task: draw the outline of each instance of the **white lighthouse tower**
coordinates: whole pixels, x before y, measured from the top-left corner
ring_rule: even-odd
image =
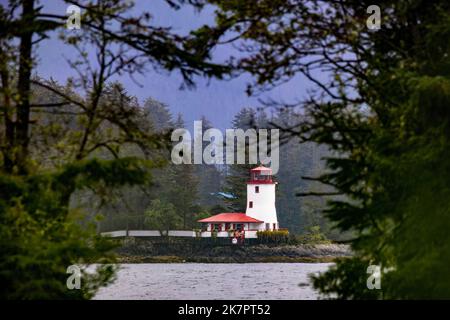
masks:
[[[272,169],[262,166],[260,166],[250,170],[250,179],[247,183],[247,202],[246,215],[253,218],[264,222],[257,226],[259,230],[278,230],[279,226],[277,216],[275,202],[275,191],[276,183],[272,179]]]

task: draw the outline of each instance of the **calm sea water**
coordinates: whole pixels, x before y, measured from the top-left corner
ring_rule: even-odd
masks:
[[[309,274],[315,274],[326,271],[331,264],[327,263],[259,263],[237,264],[214,264],[185,263],[181,264],[123,264],[118,272],[118,278],[114,283],[98,292],[95,299],[133,299],[137,300],[152,299],[187,299],[313,299],[318,299],[318,293],[314,291],[310,283]]]

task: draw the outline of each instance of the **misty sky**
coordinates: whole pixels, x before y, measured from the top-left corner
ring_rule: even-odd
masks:
[[[192,127],[193,121],[204,115],[217,127],[222,129],[230,127],[231,121],[236,113],[243,107],[250,106],[255,107],[259,106],[258,97],[248,97],[245,92],[246,85],[250,78],[245,75],[230,81],[209,80],[198,78],[196,82],[197,86],[194,90],[180,90],[181,78],[176,72],[159,74],[151,71],[144,76],[136,76],[137,81],[143,86],[138,85],[127,76],[119,78],[130,94],[137,96],[141,102],[148,97],[152,97],[168,105],[174,114],[182,113],[188,127]],[[155,0],[149,1],[137,0],[136,10],[144,10],[150,12],[153,17],[153,24],[173,27],[175,31],[182,33],[213,21],[211,8],[199,14],[189,7],[176,11],[172,10],[163,0]],[[38,75],[45,78],[51,77],[63,84],[72,71],[67,64],[64,57],[70,57],[71,53],[68,47],[53,39],[40,42],[37,53],[39,62],[37,69]],[[308,83],[299,77],[274,90],[259,97],[269,97],[290,102],[305,95]],[[66,14],[66,4],[61,1],[47,1],[40,1],[44,6],[44,11]],[[219,57],[226,56],[234,50],[230,47],[219,47],[213,55]]]

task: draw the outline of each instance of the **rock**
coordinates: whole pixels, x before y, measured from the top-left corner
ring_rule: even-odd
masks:
[[[339,244],[292,245],[285,245],[271,246],[263,244],[255,245],[238,246],[220,245],[211,244],[207,245],[197,243],[178,241],[171,243],[157,242],[147,239],[135,239],[131,238],[123,240],[123,245],[117,251],[123,263],[136,263],[136,261],[152,263],[157,262],[175,262],[179,263],[186,262],[211,262],[215,263],[248,262],[329,262],[338,257],[347,257],[352,255],[349,245]]]

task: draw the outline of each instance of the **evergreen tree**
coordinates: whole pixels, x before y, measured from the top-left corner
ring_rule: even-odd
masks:
[[[210,207],[221,203],[220,199],[216,195],[221,189],[222,181],[222,177],[221,173],[216,165],[201,163],[203,164],[196,164],[194,167],[194,173],[198,180],[198,188],[199,204],[206,207]],[[202,125],[202,130],[203,134],[207,130],[213,127],[210,121],[204,116],[201,117]],[[202,141],[202,150],[206,149],[205,148],[210,142],[206,141]],[[202,137],[197,137],[197,139],[202,139]]]
[[[290,232],[295,234],[304,232],[308,225],[304,218],[304,209],[295,193],[302,187],[301,175],[307,175],[307,171],[311,164],[305,161],[308,154],[304,153],[300,145],[299,140],[295,139],[284,141],[282,136],[280,149],[279,170],[277,176],[278,185],[277,186],[277,192],[276,205],[280,227],[288,227]],[[272,116],[271,125],[275,127],[291,127],[295,122],[295,114],[289,109],[280,109]]]
[[[157,132],[163,132],[168,131],[174,127],[171,113],[168,106],[150,97],[144,101],[143,107],[145,111],[148,115],[148,119],[151,121],[153,129]]]
[[[111,82],[118,75],[140,73],[153,67],[171,71],[179,70],[186,86],[194,86],[193,76],[221,77],[231,71],[230,66],[212,64],[210,53],[215,41],[207,41],[191,32],[188,36],[177,35],[167,28],[154,28],[149,11],[136,14],[131,1],[103,0],[76,4],[83,8],[82,32],[66,32],[67,15],[48,11],[36,0],[20,0],[0,3],[0,78],[1,82],[0,175],[0,265],[1,299],[38,299],[84,299],[92,297],[98,288],[107,284],[113,279],[114,271],[107,263],[112,262],[111,243],[108,239],[99,237],[92,228],[82,229],[75,218],[76,213],[71,206],[71,199],[76,193],[91,189],[99,197],[111,190],[126,185],[146,185],[150,180],[150,172],[157,165],[150,153],[159,143],[159,138],[150,135],[142,126],[143,115],[134,98],[122,93],[120,86]],[[32,76],[38,63],[36,47],[60,30],[60,37],[53,38],[73,52],[69,63],[74,75],[65,87]],[[99,270],[84,275],[81,290],[70,290],[66,287],[67,267],[74,264],[86,265],[100,263]],[[59,97],[59,101],[43,99],[37,103],[32,102],[32,84],[44,88]],[[64,123],[55,121],[49,127],[47,121],[34,115],[55,108],[52,117],[71,118],[70,127],[57,126]],[[120,150],[131,148],[141,151],[141,156],[125,156]],[[49,148],[47,155],[54,159],[41,159],[45,152],[34,152]],[[60,1],[65,6],[74,1]],[[55,163],[58,154],[63,156]],[[71,86],[73,93],[66,90]]]
[[[146,222],[149,228],[159,230],[160,234],[168,237],[170,230],[176,230],[180,226],[182,222],[174,207],[171,203],[167,203],[158,199],[152,200],[152,201],[150,206],[146,212]]]
[[[196,205],[199,200],[199,179],[195,174],[194,164],[177,165],[171,164],[173,180],[172,188],[168,189],[171,194],[171,201],[174,205],[178,213],[182,218],[183,224],[183,229],[192,229],[196,224],[195,216],[200,212],[196,212],[200,209]],[[174,126],[176,128],[184,128],[185,124],[180,114],[178,116]]]
[[[254,165],[248,164],[248,142],[246,142],[244,147],[246,148],[246,164],[237,164],[227,165],[227,175],[225,179],[225,184],[223,190],[234,197],[232,198],[228,198],[224,200],[228,208],[232,212],[245,212],[247,199],[246,196],[246,182],[248,182],[250,170]],[[236,114],[232,123],[232,127],[235,129],[241,129],[245,130],[255,127],[255,122],[256,112],[251,108],[243,108]],[[234,156],[234,161],[237,161],[235,154]],[[237,146],[235,146],[235,150],[237,150]]]
[[[449,181],[450,101],[450,3],[446,1],[385,1],[381,3],[381,30],[369,30],[367,8],[373,3],[369,1],[264,1],[250,4],[232,3],[221,0],[218,15],[225,18],[218,27],[204,28],[204,36],[212,31],[237,32],[247,35],[241,46],[243,57],[237,64],[258,78],[249,90],[275,86],[301,74],[317,86],[301,104],[305,117],[297,125],[294,132],[302,141],[312,141],[328,145],[332,152],[326,159],[328,171],[313,179],[318,183],[322,183],[332,190],[304,192],[302,196],[321,196],[330,198],[325,214],[342,230],[355,232],[351,244],[355,254],[351,259],[340,260],[330,271],[314,278],[314,285],[324,293],[340,298],[411,298],[450,298],[448,266],[450,262],[450,213],[448,203],[450,195]],[[382,274],[382,290],[369,290],[367,286],[369,265],[380,265]],[[243,22],[236,25],[229,25],[235,18]]]

